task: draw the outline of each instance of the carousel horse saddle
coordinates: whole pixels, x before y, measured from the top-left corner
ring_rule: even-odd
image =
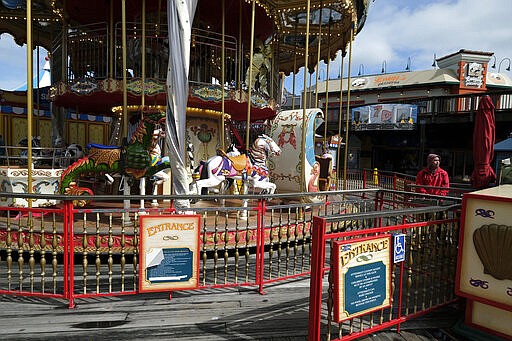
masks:
[[[87,145],[89,152],[89,158],[93,159],[102,160],[102,161],[109,160],[106,162],[110,163],[121,158],[121,148],[118,146],[109,146],[98,144],[91,143]]]
[[[90,143],[89,145],[88,143],[86,147],[89,149],[93,148],[104,149],[116,149],[120,148],[119,146],[107,145],[103,145],[94,143]]]
[[[236,156],[232,156],[228,155],[227,154],[224,150],[218,148],[217,153],[218,155],[224,157],[228,159],[232,162],[233,167],[237,172],[241,172],[250,168],[249,161],[245,154],[241,154]]]

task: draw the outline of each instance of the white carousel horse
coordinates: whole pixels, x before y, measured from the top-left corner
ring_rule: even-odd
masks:
[[[201,164],[195,171],[201,174],[200,179],[195,181],[197,194],[202,194],[202,188],[208,188],[215,187],[227,180],[243,180],[244,184],[244,194],[247,194],[248,190],[247,184],[262,191],[271,194],[275,193],[276,185],[269,180],[269,171],[266,163],[268,155],[278,155],[282,152],[277,144],[269,137],[265,135],[260,135],[254,142],[247,155],[243,154],[242,155],[229,157],[227,154],[214,156]]]

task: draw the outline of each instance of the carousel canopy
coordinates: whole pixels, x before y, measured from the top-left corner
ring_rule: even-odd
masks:
[[[276,61],[279,71],[289,73],[304,65],[304,61],[307,27],[307,0],[257,0],[255,9],[254,37],[262,42],[271,44],[277,56]],[[355,35],[360,31],[365,22],[370,0],[344,0],[338,1],[310,0],[309,31],[309,58],[308,65],[310,69],[317,63],[318,37],[321,37],[320,46],[320,60],[333,59],[338,50],[344,51],[350,39],[350,32],[353,27]],[[99,0],[78,1],[48,0],[32,0],[34,44],[43,46],[50,51],[52,40],[62,28],[63,22],[72,26],[103,22],[108,23],[111,19],[120,23],[122,15],[121,1]],[[247,48],[250,42],[252,15],[252,0],[224,0],[225,16],[225,34],[239,39],[241,33],[241,41]],[[0,33],[8,32],[14,36],[17,43],[21,45],[26,42],[26,0],[0,0]],[[199,0],[193,26],[222,33],[222,0]],[[147,0],[145,10],[147,23],[166,24],[166,0]],[[126,0],[126,22],[140,22],[142,15],[142,2],[138,0]]]
[[[194,58],[203,58],[204,65],[189,61],[197,69],[211,71],[211,77],[220,80],[220,51],[222,32],[229,38],[231,54],[227,60],[238,60],[243,79],[247,70],[248,56],[252,37],[254,48],[264,46],[272,62],[272,70],[287,74],[296,71],[306,63],[305,53],[308,49],[307,65],[311,72],[319,60],[333,59],[339,49],[344,52],[353,34],[357,34],[364,25],[370,0],[342,0],[338,1],[312,0],[198,0],[193,21],[192,30],[203,35],[202,48],[195,48],[193,32],[192,43]],[[62,0],[32,0],[33,27],[32,38],[34,46],[42,46],[52,53],[52,95],[57,106],[79,108],[81,112],[107,112],[109,108],[122,102],[124,85],[127,89],[128,105],[140,103],[141,87],[140,73],[123,84],[121,78],[119,40],[113,43],[116,60],[107,68],[111,52],[108,38],[110,34],[109,22],[114,26],[114,39],[119,39],[122,17],[122,1],[113,0],[66,1]],[[167,69],[168,45],[164,40],[167,35],[167,11],[168,0],[146,0],[144,9],[140,0],[126,0],[126,26],[132,38],[140,36],[142,16],[145,12],[146,31],[151,30],[147,35],[156,48],[151,58],[155,60],[153,72]],[[13,35],[17,43],[21,45],[26,42],[26,0],[0,0],[0,33],[7,32]],[[146,104],[165,104],[165,80],[159,74],[146,80]],[[277,107],[274,102],[280,97],[277,90],[263,100],[256,98],[251,119],[264,119],[275,115]],[[247,100],[230,90],[225,108],[234,119],[245,117]],[[213,99],[202,93],[192,90],[189,100],[193,106],[220,106],[219,95]],[[140,54],[136,54],[135,38],[129,40],[133,49],[127,69],[140,67]],[[189,82],[208,88],[211,79],[191,79],[189,73]],[[63,53],[68,54],[67,65],[63,65]],[[234,80],[237,76],[231,69],[230,80]]]

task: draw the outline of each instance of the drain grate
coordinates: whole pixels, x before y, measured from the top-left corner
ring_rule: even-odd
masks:
[[[106,328],[108,328],[120,326],[125,324],[129,321],[121,320],[117,320],[119,321],[100,321],[84,322],[72,325],[72,327],[82,329]]]

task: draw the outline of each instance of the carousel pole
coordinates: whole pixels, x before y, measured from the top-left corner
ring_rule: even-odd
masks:
[[[225,83],[225,0],[222,0],[222,41],[221,64],[221,88],[222,94],[221,109],[222,114],[221,123],[221,146],[222,150],[225,150],[225,114],[224,116],[225,108],[225,93],[224,95],[225,89],[224,85]]]
[[[294,55],[293,62],[294,60],[293,73],[292,92],[292,110],[296,109],[295,108],[295,86],[296,82],[297,64],[297,42],[295,42],[294,45],[294,50],[293,57]],[[297,36],[297,34],[298,16],[296,16],[296,18],[294,28],[294,36]]]
[[[327,37],[327,44],[328,48],[327,55],[326,78],[325,83],[325,98],[324,121],[324,132],[323,141],[322,148],[323,146],[322,155],[323,155],[329,151],[328,142],[328,124],[329,92],[329,77],[331,57],[331,46],[330,42],[331,34],[331,21],[332,9],[330,9],[329,16],[329,21]],[[333,174],[333,164],[335,160],[331,160],[329,171],[329,175],[328,179],[330,179],[327,186],[327,190],[330,190],[333,182],[332,176]]]
[[[32,4],[31,0],[27,0],[26,5],[26,19],[27,41],[27,130],[28,152],[28,173],[27,177],[28,193],[33,193],[32,178],[33,167],[32,152],[32,138],[33,100],[33,65],[32,42],[32,12],[31,10]],[[32,198],[27,198],[28,206],[30,209],[32,206]]]
[[[142,31],[141,36],[142,42],[141,49],[142,47],[141,60],[141,97],[141,120],[143,119],[145,104],[145,90],[146,54],[146,29],[145,31],[146,23],[146,18],[145,7],[146,3],[145,0],[142,0]],[[139,181],[139,191],[141,195],[145,195],[146,191],[146,177],[141,177]],[[140,203],[140,208],[143,210],[145,207],[145,200],[141,198]],[[157,207],[158,203],[156,199],[152,199],[152,206]],[[156,185],[154,191],[156,193]],[[149,132],[152,134],[154,132]]]
[[[341,56],[340,76],[339,95],[339,103],[338,126],[338,136],[339,136],[337,148],[336,159],[336,171],[337,175],[339,174],[341,155],[341,139],[342,129],[343,107],[343,85],[344,63],[345,51],[342,51]],[[344,189],[347,187],[343,184],[342,188]],[[337,183],[336,189],[339,190]]]
[[[246,132],[245,151],[247,155],[249,149],[250,141],[250,133],[251,105],[252,83],[253,73],[252,66],[253,62],[254,40],[255,12],[255,8],[256,0],[252,0],[252,8],[251,25],[250,48],[249,73],[247,83],[249,84],[248,89],[247,113],[246,120]],[[248,180],[242,180],[243,189],[243,195],[247,194],[248,190]],[[241,219],[248,219],[248,213],[246,209],[241,212]],[[243,199],[243,206],[245,209],[248,205],[247,199]]]
[[[249,67],[248,65],[249,71],[248,79],[247,81],[249,85],[248,88],[247,114],[246,121],[246,137],[245,148],[247,152],[250,144],[250,129],[251,107],[251,102],[252,88],[251,86],[253,77],[252,66],[253,61],[254,41],[255,12],[255,5],[256,1],[252,0],[252,10],[251,25],[250,48],[250,54]]]
[[[126,86],[127,78],[127,53],[126,49],[127,45],[126,32],[126,0],[122,0],[122,65],[123,71],[122,69],[123,75],[123,133],[122,137],[127,139],[128,129],[128,122],[127,101],[127,90]]]
[[[36,62],[37,60],[36,69],[37,80],[36,97],[36,107],[38,111],[40,110],[40,81],[41,83],[40,74],[40,69],[39,65],[40,55],[40,48],[41,47],[37,46],[36,53]],[[35,125],[37,127],[39,127],[38,121],[39,121],[38,117],[39,111],[34,117]],[[36,136],[41,134],[37,130],[36,135]],[[39,39],[39,33],[38,35],[38,41]]]
[[[306,28],[305,53],[304,66],[304,74],[303,87],[304,95],[302,99],[303,114],[302,121],[302,154],[304,151],[306,140],[306,135],[307,101],[307,95],[306,91],[307,87],[307,79],[308,65],[309,43],[309,39],[310,19],[310,0],[307,1]],[[306,192],[305,181],[305,166],[306,160],[303,153],[301,156],[301,182],[300,186],[301,192]]]
[[[68,82],[68,60],[67,56],[68,44],[68,38],[65,20],[62,20],[62,24],[61,33],[62,37],[61,58],[61,64],[62,66],[60,71],[62,80],[66,85]],[[55,111],[58,118],[57,120],[59,127],[57,130],[59,134],[65,141],[69,141],[69,133],[65,127],[65,122],[66,112],[64,107],[60,106],[61,107],[54,106],[51,111]],[[64,0],[64,4],[67,2]]]
[[[348,131],[349,127],[350,109],[350,91],[351,77],[350,72],[351,74],[352,50],[352,44],[354,33],[354,27],[352,26],[350,31],[349,52],[348,74],[347,81],[347,105],[346,114],[345,131],[345,135],[344,162],[343,177],[344,189],[347,189],[347,171],[348,149]]]
[[[309,84],[308,89],[309,87],[308,98],[308,102],[307,102],[309,107],[313,107],[313,95],[312,78],[312,72],[309,72],[309,67],[305,70],[308,70],[309,76]]]
[[[109,22],[110,20],[109,31],[109,64],[108,62],[109,70],[109,78],[112,79],[114,78],[114,29],[113,8],[113,4],[114,0],[110,0],[110,15]]]
[[[329,74],[330,70],[331,52],[331,46],[330,42],[331,34],[331,27],[330,23],[331,21],[332,9],[330,9],[329,18],[328,32],[327,39],[328,39],[327,44],[328,48],[327,57],[328,55],[326,71],[327,77],[326,75],[325,96],[325,110],[324,131],[324,147],[327,143],[328,123],[328,115],[329,93]]]
[[[280,57],[279,53],[280,45],[280,38],[278,34],[274,41],[277,47],[273,49],[272,68],[271,79],[274,80],[273,74],[280,69]],[[284,93],[283,88],[284,90],[284,73],[279,71],[278,76],[278,83],[276,87],[275,85],[271,88],[274,92],[274,87],[278,88],[280,84],[279,93],[275,94],[272,92],[271,96],[274,98],[278,98],[278,104],[282,103],[282,97]],[[275,25],[274,28],[275,31]]]
[[[307,3],[306,28],[305,50],[304,69],[304,76],[303,87],[304,91],[303,102],[302,128],[302,132],[301,171],[301,175],[300,188],[302,193],[306,192],[305,176],[305,170],[306,160],[305,156],[306,134],[306,125],[307,111],[306,106],[307,102],[306,97],[306,93],[307,79],[306,74],[308,71],[308,60],[309,48],[310,10],[311,5],[310,0],[308,0]],[[301,219],[303,215],[303,211],[299,209],[300,219]],[[301,203],[304,199],[301,196]]]
[[[128,137],[128,122],[127,99],[127,90],[126,86],[127,80],[127,56],[126,47],[127,43],[126,38],[126,0],[122,0],[122,58],[123,86],[123,126],[122,143],[123,145]],[[126,210],[124,214],[124,220],[125,224],[130,224],[130,216],[128,210],[130,207],[130,200],[124,200],[124,209]],[[124,175],[122,179],[123,185],[123,193],[126,197],[130,195],[130,187],[127,179]]]
[[[239,25],[238,44],[238,53],[237,58],[238,56],[237,84],[236,87],[239,91],[239,99],[241,99],[241,94],[242,82],[241,77],[243,62],[242,40],[242,23],[243,22],[239,21]],[[239,3],[239,18],[242,18],[242,9],[243,1],[245,0],[240,0]]]
[[[318,37],[317,52],[317,60],[316,69],[317,71],[315,77],[315,107],[318,107],[319,102],[318,93],[318,86],[320,67],[321,42],[322,34],[322,1],[320,1],[320,12],[319,25],[318,23],[319,29]]]

